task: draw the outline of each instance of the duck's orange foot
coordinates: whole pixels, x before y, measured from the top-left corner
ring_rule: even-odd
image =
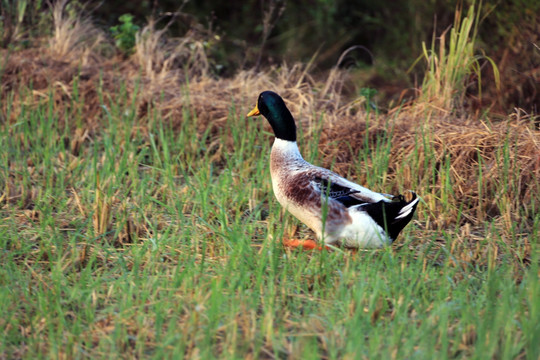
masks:
[[[303,240],[293,239],[289,239],[287,240],[283,240],[283,244],[285,247],[296,248],[300,247],[304,249],[305,250],[315,250],[313,249],[320,250],[327,248],[318,244],[315,240],[309,239]]]

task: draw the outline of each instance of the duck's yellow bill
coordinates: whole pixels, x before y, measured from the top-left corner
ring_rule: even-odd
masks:
[[[247,116],[248,117],[250,117],[260,115],[260,114],[259,110],[257,106],[255,106],[255,108],[248,113]]]

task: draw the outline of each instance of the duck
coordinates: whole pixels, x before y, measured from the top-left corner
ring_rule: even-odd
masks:
[[[295,121],[281,96],[272,91],[263,91],[259,96],[255,107],[248,113],[247,117],[263,116],[270,124],[275,136],[270,155],[270,169],[273,192],[280,205],[314,232],[317,238],[304,240],[292,239],[282,240],[285,246],[294,248],[299,247],[306,249],[341,247],[354,249],[379,248],[392,244],[403,229],[412,219],[420,199],[414,191],[394,196],[373,191],[350,181],[330,170],[313,165],[302,158],[297,142],[297,130]]]

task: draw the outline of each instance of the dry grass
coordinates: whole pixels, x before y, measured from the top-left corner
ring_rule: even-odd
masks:
[[[51,5],[54,28],[53,35],[49,40],[49,50],[52,56],[63,61],[77,61],[78,64],[84,66],[88,64],[93,56],[97,53],[96,50],[105,40],[104,34],[93,24],[90,18],[81,16],[79,11],[76,13],[66,10],[70,0],[57,0]]]
[[[81,63],[60,61],[46,52],[29,50],[11,54],[4,68],[2,92],[18,95],[27,84],[33,84],[31,102],[44,102],[52,96],[56,112],[62,114],[64,106],[71,106],[73,85],[77,81],[80,110],[85,114],[85,127],[91,132],[95,131],[103,120],[99,106],[98,83],[106,93],[115,94],[119,81],[126,80],[128,98],[133,96],[142,126],[148,119],[146,112],[149,104],[157,107],[174,128],[180,127],[185,109],[197,115],[199,132],[223,127],[232,112],[241,118],[254,103],[259,92],[270,88],[282,95],[302,128],[306,138],[320,137],[319,149],[324,155],[323,164],[333,163],[337,171],[347,173],[358,152],[366,146],[365,135],[367,130],[373,145],[378,135],[386,134],[389,121],[394,127],[388,174],[390,184],[396,175],[406,188],[416,187],[423,196],[433,218],[421,219],[431,228],[434,222],[445,227],[455,225],[459,208],[463,210],[462,223],[481,223],[492,217],[502,217],[507,227],[519,216],[524,216],[517,210],[537,199],[540,174],[540,135],[529,115],[516,111],[503,121],[492,122],[465,116],[459,117],[442,113],[425,116],[425,103],[383,116],[366,115],[362,101],[348,98],[341,94],[341,84],[348,73],[333,70],[325,83],[318,82],[309,74],[309,66],[286,64],[259,72],[241,71],[231,78],[215,78],[208,75],[208,61],[204,54],[202,42],[190,36],[179,39],[165,39],[163,31],[156,29],[153,21],[138,34],[135,54],[129,59],[95,57],[92,65],[83,59]],[[69,59],[78,58],[92,48],[74,35],[60,35],[56,54]],[[421,165],[432,155],[430,160],[442,164],[449,161],[449,178],[439,177],[434,181]],[[519,177],[515,188],[506,189],[501,185],[502,157],[507,157],[506,171]],[[434,193],[440,193],[445,181],[452,183],[448,196],[452,207],[443,212]],[[425,134],[435,154],[426,154],[425,144],[417,143]],[[76,34],[82,31],[71,22],[69,26],[59,24],[60,29],[69,28]],[[16,121],[19,107],[13,106],[10,122]],[[324,113],[324,124],[321,129],[316,119]],[[498,211],[500,202],[507,204],[505,212]],[[372,117],[368,130],[365,125],[366,116]],[[55,8],[55,14],[60,14],[61,1]],[[110,98],[103,101],[113,104],[116,99]]]

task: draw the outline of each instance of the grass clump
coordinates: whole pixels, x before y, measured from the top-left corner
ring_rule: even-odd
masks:
[[[427,63],[427,70],[424,77],[420,94],[419,101],[427,104],[431,107],[440,110],[462,109],[466,92],[471,87],[469,75],[474,74],[477,78],[476,84],[478,88],[478,99],[481,99],[481,65],[480,60],[486,60],[492,67],[496,86],[498,87],[500,82],[498,67],[490,57],[475,55],[475,48],[480,11],[475,9],[474,5],[471,5],[467,13],[463,18],[459,7],[455,14],[454,25],[439,37],[438,52],[436,44],[436,36],[434,36],[429,51],[423,41],[422,46],[423,56]],[[448,30],[450,32],[448,44],[446,42]]]
[[[69,0],[58,0],[51,4],[51,8],[53,23],[53,35],[49,40],[49,50],[56,59],[60,58],[64,61],[82,60],[82,64],[86,63],[88,58],[96,49],[104,39],[101,31],[97,29],[89,18],[81,15],[79,10],[69,4]]]
[[[28,4],[28,1],[24,0],[14,2],[7,0],[2,0],[1,4],[2,8],[0,13],[3,21],[0,25],[0,34],[2,34],[0,46],[4,48],[12,42],[17,42],[22,34],[23,22]]]

